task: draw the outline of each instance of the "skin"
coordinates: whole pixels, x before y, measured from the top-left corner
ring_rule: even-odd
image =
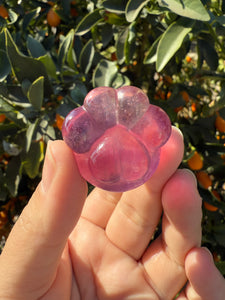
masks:
[[[151,179],[145,184],[134,190],[123,193],[111,193],[97,188],[87,197],[87,185],[79,174],[73,154],[62,140],[49,143],[45,160],[42,180],[11,232],[0,258],[0,299],[9,300],[47,300],[58,299],[62,300],[129,299],[149,300],[173,299],[179,291],[183,288],[178,300],[223,300],[225,292],[225,281],[214,265],[212,257],[208,250],[200,247],[201,237],[201,200],[197,190],[195,176],[188,170],[177,170],[183,155],[183,142],[182,135],[177,129],[173,129],[172,135],[162,150],[159,167]],[[148,246],[162,214],[162,234]]]

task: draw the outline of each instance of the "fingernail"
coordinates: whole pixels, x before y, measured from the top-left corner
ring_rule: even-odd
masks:
[[[178,132],[182,137],[183,139],[183,133],[182,132],[178,127],[174,126],[173,125],[174,130]]]
[[[192,177],[193,180],[196,187],[197,187],[197,182],[198,184],[197,179],[195,175],[190,169],[186,168],[182,169],[184,170],[191,175],[189,176]]]
[[[47,193],[50,188],[52,182],[55,174],[56,172],[56,163],[54,157],[53,153],[52,155],[52,150],[51,148],[54,142],[53,141],[49,141],[47,145],[47,147],[44,164],[42,174],[42,182],[41,180],[42,187],[44,192]]]

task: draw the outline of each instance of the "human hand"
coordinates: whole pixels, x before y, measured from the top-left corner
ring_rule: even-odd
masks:
[[[134,190],[123,193],[112,193],[96,188],[86,199],[87,187],[85,181],[80,177],[73,154],[63,141],[52,142],[48,146],[42,180],[11,232],[0,259],[0,300],[40,300],[115,299],[148,299],[152,300],[171,299],[184,287],[177,300],[223,300],[225,292],[225,281],[214,265],[211,256],[207,250],[199,247],[201,239],[201,202],[193,175],[188,170],[177,170],[183,155],[183,142],[181,134],[174,128],[171,137],[162,149],[159,167],[151,179],[145,184]],[[162,234],[148,246],[161,217],[162,211]]]

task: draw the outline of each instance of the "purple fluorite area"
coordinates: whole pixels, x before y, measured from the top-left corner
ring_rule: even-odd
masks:
[[[92,184],[101,188],[112,191],[124,191],[132,189],[146,182],[152,175],[155,171],[158,165],[160,156],[160,149],[167,141],[171,133],[171,123],[166,113],[158,107],[150,104],[147,96],[141,89],[131,86],[126,86],[118,89],[114,89],[109,87],[101,87],[93,89],[85,98],[84,105],[71,111],[65,119],[62,130],[63,138],[70,148],[74,151],[80,172],[83,177]]]

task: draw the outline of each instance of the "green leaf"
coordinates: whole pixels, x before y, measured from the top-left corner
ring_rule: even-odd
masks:
[[[210,150],[214,151],[214,153],[218,152],[223,153],[225,152],[225,148],[223,144],[215,143],[208,143],[208,142],[204,144],[207,146],[207,150],[211,151]]]
[[[166,7],[173,12],[179,15],[193,19],[198,20],[205,21],[209,21],[210,17],[207,11],[200,0],[158,0],[159,5],[163,7]]]
[[[0,139],[2,140],[7,136],[11,136],[17,133],[18,129],[18,126],[14,123],[12,122],[8,124],[2,123],[0,125]]]
[[[118,88],[125,85],[130,85],[130,81],[129,78],[119,73],[115,62],[112,62],[104,59],[100,61],[95,70],[92,78],[94,87],[103,86],[109,86],[114,88]]]
[[[130,80],[127,76],[120,74],[122,73],[117,73],[116,76],[112,82],[111,86],[116,89],[122,87],[122,86],[126,86],[131,84]]]
[[[54,128],[52,127],[54,126],[48,125],[46,129],[45,130],[44,135],[45,133],[44,140],[46,144],[49,140],[55,140],[56,138],[56,133]]]
[[[9,16],[10,23],[9,21],[8,25],[10,25],[14,24],[17,20],[19,16],[11,9],[8,10]]]
[[[0,16],[0,28],[3,28],[7,26],[7,22],[6,19]]]
[[[212,42],[209,42],[205,40],[201,39],[199,39],[198,42],[199,55],[203,57],[201,58],[204,59],[212,71],[216,71],[216,70],[218,66],[218,59],[219,61],[218,55],[216,51]]]
[[[44,86],[45,96],[49,96],[53,93],[51,84],[49,80],[48,75],[44,66],[41,61],[38,60],[34,58],[28,57],[20,53],[9,32],[7,29],[4,29],[6,40],[6,46],[7,54],[11,64],[13,70],[16,76],[21,83],[25,79],[27,79],[31,81],[31,82],[35,81],[38,77],[43,76],[44,78]]]
[[[59,48],[58,59],[59,67],[62,68],[65,62],[69,60],[68,59],[69,57],[71,59],[71,53],[73,50],[74,35],[74,31],[73,29],[69,31],[69,32],[66,36],[61,43]],[[71,62],[71,60],[69,61]]]
[[[25,96],[27,97],[27,94],[32,83],[27,79],[25,79],[21,84],[22,91]]]
[[[160,72],[174,55],[181,46],[183,41],[187,34],[191,31],[195,21],[181,18],[180,20],[173,23],[169,26],[162,36],[159,42],[157,49],[157,53],[156,68],[158,72]]]
[[[125,24],[123,23],[127,23],[123,16],[124,15],[115,14],[117,13],[110,12],[106,11],[108,12],[105,12],[105,20],[107,23],[108,24],[121,26]]]
[[[158,36],[160,37],[156,39],[146,54],[145,58],[144,59],[144,64],[148,64],[155,63],[157,58],[157,49],[159,42],[161,38],[161,36]]]
[[[70,95],[72,99],[76,104],[83,105],[83,101],[85,97],[87,94],[87,89],[84,83],[80,82],[77,82],[72,90],[71,89]],[[61,113],[61,115],[65,116],[66,115]]]
[[[35,80],[31,85],[28,91],[28,93],[27,95],[29,100],[32,105],[36,110],[40,110],[42,106],[44,95],[44,78],[45,77],[41,76]]]
[[[10,142],[8,142],[4,140],[3,139],[2,145],[3,143],[3,148],[5,152],[12,156],[18,156],[22,150],[21,146],[18,145],[18,144]]]
[[[83,48],[80,55],[79,59],[79,63],[83,72],[86,74],[88,73],[92,65],[93,60],[95,52],[94,44],[92,39],[90,39],[86,45]]]
[[[125,17],[126,15],[126,20],[129,22],[133,22],[135,20],[142,9],[150,0],[129,0],[126,6]]]
[[[24,15],[23,20],[22,27],[23,31],[25,31],[29,25],[31,21],[35,19],[36,16],[40,13],[41,9],[41,7],[39,7],[34,10],[29,11],[29,12]]]
[[[65,13],[65,14],[69,14],[70,10],[70,2],[72,2],[72,0],[71,1],[67,0],[61,0],[62,6]]]
[[[125,61],[125,57],[124,53],[125,49],[125,45],[128,38],[129,32],[129,27],[125,27],[118,35],[116,39],[116,51],[118,63],[121,64]]]
[[[9,161],[6,172],[6,179],[5,177],[7,187],[11,195],[14,197],[18,194],[17,193],[21,177],[21,164],[20,160],[18,156],[17,156],[15,157],[14,157]]]
[[[32,141],[33,136],[38,124],[39,120],[37,118],[36,122],[30,124],[28,128],[27,127],[26,136],[26,149],[25,149],[27,153],[29,151]]]
[[[77,27],[75,31],[76,35],[83,35],[89,31],[90,31],[93,26],[94,26],[99,22],[103,20],[101,13],[102,10],[101,9],[97,9],[92,12],[86,15],[80,22]]]
[[[5,114],[7,118],[8,118],[12,121],[18,126],[22,128],[23,128],[26,123],[26,118],[15,108],[13,104],[10,103],[10,100],[9,100],[0,94],[0,112]]]
[[[3,30],[0,34],[0,47],[2,51],[3,49],[6,53],[6,48],[5,43],[6,45],[5,38],[5,34]]]
[[[115,62],[112,62],[104,59],[100,61],[95,70],[93,74],[93,79],[92,77],[94,87],[103,86],[111,86],[113,81],[115,78],[118,72],[118,70]]]
[[[43,150],[42,143],[40,142],[33,142],[30,147],[30,148],[29,152],[25,155],[26,154],[23,154],[22,161],[23,168],[27,175],[32,179],[39,175],[40,164],[43,159]]]
[[[8,59],[7,53],[3,50],[0,50],[0,82],[4,81],[10,72],[11,71],[11,67],[10,63]]]
[[[128,64],[129,64],[132,59],[133,56],[135,52],[136,46],[136,24],[134,21],[133,24],[132,22],[128,28],[129,29],[127,38],[125,44],[124,52],[125,58],[125,63]]]
[[[103,7],[108,11],[119,14],[124,13],[125,13],[126,6],[127,4],[127,0],[107,0],[103,2]]]
[[[49,53],[47,53],[47,54],[38,58],[38,60],[42,62],[45,67],[45,68],[47,72],[50,77],[55,79],[56,81],[57,79],[57,70],[54,62]]]
[[[113,38],[114,31],[113,26],[110,26],[112,25],[106,23],[105,25],[104,23],[104,27],[103,25],[100,30],[101,35],[101,39],[102,47],[105,48],[110,44]]]
[[[223,15],[221,16],[215,16],[215,20],[223,26],[225,25],[225,16]]]
[[[27,41],[27,45],[29,52],[30,53],[32,57],[36,58],[40,58],[38,57],[42,56],[46,55],[47,52],[43,46],[39,41],[35,39],[30,35],[28,35]]]
[[[73,99],[75,103],[79,105],[83,105],[83,102],[85,97],[78,87],[76,87],[71,91],[70,95],[72,99],[72,101]],[[60,107],[61,109],[62,104]],[[66,107],[67,109],[67,106]]]
[[[75,51],[73,47],[73,44],[75,43],[72,43],[67,54],[67,62],[69,67],[75,70],[77,70],[76,66],[77,64],[77,59]]]

